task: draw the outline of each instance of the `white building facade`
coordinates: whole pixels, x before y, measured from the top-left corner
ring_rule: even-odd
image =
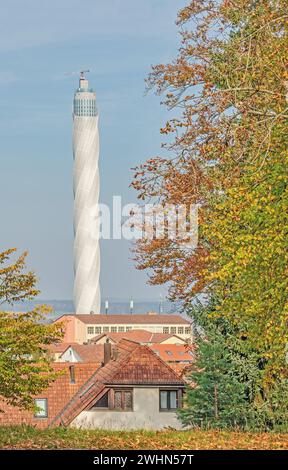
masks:
[[[99,171],[98,167],[99,153],[98,113],[96,103],[96,93],[89,86],[88,81],[81,71],[79,86],[74,95],[73,112],[73,143],[74,165],[74,269],[74,301],[76,314],[100,313],[100,287],[99,283],[100,267],[99,226],[98,208],[99,196]]]
[[[179,397],[182,396],[182,390],[174,387],[141,386],[125,387],[116,388],[116,393],[126,392],[131,394],[130,406],[125,409],[112,410],[108,408],[108,403],[99,407],[95,406],[88,410],[82,411],[74,420],[71,424],[72,427],[83,429],[94,429],[126,431],[127,430],[162,430],[166,428],[183,429],[183,425],[179,420],[176,412],[179,402]],[[166,402],[169,394],[169,404]]]

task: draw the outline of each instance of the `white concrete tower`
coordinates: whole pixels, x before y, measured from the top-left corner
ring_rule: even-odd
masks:
[[[80,75],[79,86],[74,95],[73,117],[73,142],[74,164],[74,287],[74,296],[75,314],[81,314],[100,313],[100,287],[99,283],[100,267],[99,228],[98,210],[99,190],[99,172],[98,168],[99,150],[98,115],[96,104],[96,93],[89,89],[89,84],[82,71]]]

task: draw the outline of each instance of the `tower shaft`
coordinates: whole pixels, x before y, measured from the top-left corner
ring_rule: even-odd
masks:
[[[98,167],[99,151],[98,114],[96,104],[96,94],[89,88],[87,80],[82,76],[79,83],[79,87],[74,96],[73,123],[74,182],[74,296],[75,314],[100,313],[100,286],[99,282],[100,270],[99,224],[98,210],[99,196],[99,171]]]

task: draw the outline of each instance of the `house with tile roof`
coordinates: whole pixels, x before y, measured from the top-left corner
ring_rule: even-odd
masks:
[[[31,424],[38,427],[69,426],[90,429],[111,429],[115,430],[130,429],[162,429],[166,427],[182,428],[175,411],[182,406],[182,399],[185,383],[176,372],[146,345],[123,339],[117,345],[113,350],[111,343],[104,343],[103,348],[103,360],[101,364],[81,363],[56,363],[53,367],[61,369],[65,373],[60,376],[39,396],[35,397],[36,412],[24,411],[1,402],[0,407],[4,412],[0,414],[0,425],[15,424]]]
[[[109,314],[105,315],[101,314],[93,314],[87,315],[84,314],[80,315],[63,315],[55,321],[60,322],[63,326],[64,337],[63,341],[67,343],[75,342],[82,344],[91,340],[91,339],[104,333],[122,333],[134,330],[146,330],[152,333],[158,333],[174,335],[178,336],[186,341],[191,341],[192,335],[192,330],[191,323],[187,320],[179,315],[169,314]]]

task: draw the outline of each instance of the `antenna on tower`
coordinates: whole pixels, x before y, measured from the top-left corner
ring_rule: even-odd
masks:
[[[85,74],[91,71],[89,70],[83,70],[79,72],[80,76],[80,79],[85,79]]]
[[[70,72],[66,72],[65,75],[67,76],[71,76],[75,75],[79,76],[80,74],[80,79],[85,79],[85,74],[91,71],[87,69],[87,70],[74,71]]]

